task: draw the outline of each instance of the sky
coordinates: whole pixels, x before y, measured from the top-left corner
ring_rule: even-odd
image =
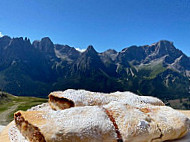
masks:
[[[11,37],[28,37],[31,41],[35,40],[39,40],[44,37],[49,37],[54,43],[65,44],[81,49],[85,49],[89,45],[93,45],[96,50],[100,52],[110,49],[114,49],[120,51],[124,48],[134,45],[148,45],[164,39],[165,40],[173,41],[175,46],[189,56],[190,56],[190,0],[17,0],[0,0],[0,37],[4,35],[8,35]]]

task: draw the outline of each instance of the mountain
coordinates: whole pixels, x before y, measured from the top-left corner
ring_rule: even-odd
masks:
[[[124,91],[128,90],[141,95],[150,95],[158,97],[162,99],[167,99],[186,98],[190,97],[190,58],[181,51],[176,48],[172,42],[165,40],[161,40],[150,45],[138,46],[134,45],[123,49],[122,51],[118,52],[112,49],[99,53],[98,53],[91,44],[84,52],[80,52],[73,47],[66,45],[54,44],[49,37],[42,38],[41,40],[35,40],[32,44],[28,38],[12,38],[5,36],[0,38],[0,53],[1,57],[0,62],[0,89],[16,95],[35,96],[45,97],[50,92],[56,90],[64,90],[69,88],[80,89],[84,89],[92,91],[105,92]]]

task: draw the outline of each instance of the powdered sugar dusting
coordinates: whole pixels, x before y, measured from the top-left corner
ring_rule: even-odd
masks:
[[[41,127],[41,130],[44,130],[43,134],[47,131],[51,131],[52,127],[53,129],[53,134],[51,138],[56,141],[57,138],[64,140],[66,139],[65,134],[67,138],[72,139],[72,137],[80,137],[81,140],[87,138],[91,138],[94,142],[103,141],[103,136],[108,135],[113,141],[113,137],[115,140],[117,136],[116,137],[115,129],[112,123],[106,114],[103,109],[97,106],[86,106],[84,107],[77,107],[63,110],[59,111],[49,112],[45,115],[44,116],[45,119],[49,120],[47,124]],[[52,124],[52,125],[49,124],[53,123]],[[59,136],[59,137],[56,136],[60,135]]]
[[[62,98],[66,98],[73,101],[75,104],[75,106],[87,106],[100,105],[104,105],[109,103],[112,101],[117,101],[123,103],[137,106],[137,105],[139,106],[147,104],[158,105],[164,105],[164,103],[160,100],[154,97],[146,96],[139,96],[133,93],[127,91],[125,92],[116,92],[108,94],[106,93],[92,92],[84,90],[80,90],[68,89],[68,90],[61,92],[63,91],[52,92],[50,95],[56,96]]]
[[[123,141],[138,141],[136,142],[143,141],[150,141],[155,138],[160,136],[160,134],[161,134],[154,121],[151,121],[151,118],[147,115],[141,111],[139,109],[132,106],[120,103],[115,101],[116,102],[112,102],[107,105],[103,106],[107,109],[112,112],[114,113],[112,114],[115,119],[123,138]]]
[[[158,122],[158,126],[159,126],[163,134],[166,133],[170,133],[172,135],[175,129],[180,130],[176,132],[176,134],[179,133],[178,135],[180,135],[181,131],[185,131],[189,130],[190,126],[190,121],[188,117],[187,117],[183,114],[178,111],[175,110],[170,107],[166,106],[159,107],[157,106],[151,106],[150,109],[151,111],[146,114],[149,114],[152,118],[153,119]]]
[[[33,107],[27,111],[47,111],[42,117],[48,120],[47,124],[40,126],[40,130],[44,133],[48,133],[52,132],[51,140],[58,141],[62,141],[70,138],[71,140],[77,137],[80,137],[80,139],[83,139],[91,137],[92,139],[90,141],[98,142],[103,140],[102,134],[107,134],[110,138],[109,142],[113,139],[116,139],[117,135],[116,135],[114,126],[106,114],[103,109],[97,106],[92,106],[78,107],[57,111],[51,110],[51,109],[48,103],[44,103],[44,104]],[[158,127],[153,123],[160,122],[159,127],[163,126],[162,125],[171,127],[174,126],[173,124],[179,125],[179,131],[182,125],[183,126],[189,127],[189,120],[186,116],[175,110],[169,107],[165,106],[157,106],[147,105],[146,108],[150,109],[150,112],[146,113],[143,112],[139,109],[135,107],[121,103],[121,102],[114,101],[104,106],[102,106],[109,110],[114,111],[116,115],[114,116],[116,120],[118,126],[125,141],[125,139],[134,141],[136,138],[130,139],[133,134],[135,133],[140,136],[140,139],[143,140],[143,138],[150,137],[150,130],[154,131],[152,137],[160,137],[160,131],[158,131]],[[15,125],[9,128],[9,137],[11,142],[28,142],[22,135]],[[165,129],[161,129],[163,134],[166,130],[168,133],[172,133],[171,129],[166,129],[168,127],[164,127]],[[180,141],[183,142],[183,140]]]
[[[9,136],[10,142],[30,142],[26,140],[22,135],[16,126],[17,125],[14,125],[10,127],[9,130],[8,134]]]
[[[140,140],[144,141],[148,141],[147,138],[151,139],[155,139],[159,141],[163,141],[171,139],[177,139],[181,135],[188,131],[190,124],[190,120],[183,114],[169,107],[165,106],[158,106],[148,105],[145,107],[140,108],[127,105],[123,104],[119,102],[112,102],[105,106],[103,106],[107,109],[112,111],[119,128],[120,129],[123,136],[124,141],[134,141],[139,138]],[[129,138],[136,133],[136,137],[131,139]],[[142,111],[143,109],[149,111]]]
[[[143,130],[144,128],[144,130],[148,129],[149,126],[150,128],[150,124],[145,120],[141,120],[138,124],[137,126],[138,128]]]
[[[105,112],[101,107],[92,105],[104,105],[103,107],[107,109],[111,112],[114,112],[113,116],[115,119],[121,133],[124,141],[134,141],[139,138],[141,140],[147,140],[147,136],[150,140],[152,139],[161,137],[161,133],[171,133],[171,136],[174,132],[174,128],[176,133],[179,132],[179,136],[182,128],[183,130],[189,129],[190,121],[186,116],[175,110],[169,107],[165,106],[154,106],[150,104],[158,105],[162,105],[163,102],[156,98],[147,96],[139,96],[134,94],[130,92],[121,92],[109,93],[111,94],[93,92],[82,90],[76,90],[70,89],[63,92],[58,91],[53,93],[59,97],[63,97],[73,101],[77,107],[56,111],[52,110],[48,103],[45,103],[31,108],[27,111],[44,111],[47,113],[42,113],[36,116],[42,115],[43,118],[47,120],[47,123],[39,126],[40,131],[44,134],[51,134],[51,141],[63,141],[67,140],[74,141],[78,138],[85,141],[87,138],[88,141],[99,142],[104,140],[106,135],[106,140],[111,141],[117,139],[117,135],[114,128],[113,124]],[[28,142],[22,135],[19,131],[15,125],[9,129],[9,137],[11,142]],[[142,111],[143,107],[151,111],[144,112]],[[135,133],[136,137],[132,137]]]
[[[49,103],[43,103],[43,104],[35,106],[27,110],[28,111],[53,111],[49,105]]]

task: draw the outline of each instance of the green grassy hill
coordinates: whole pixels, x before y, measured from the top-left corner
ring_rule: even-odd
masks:
[[[48,101],[47,100],[47,99],[32,97],[20,97],[9,94],[4,92],[0,92],[0,125],[5,125],[9,123],[9,122],[13,120],[13,114],[18,110],[26,110],[34,106],[41,104]]]

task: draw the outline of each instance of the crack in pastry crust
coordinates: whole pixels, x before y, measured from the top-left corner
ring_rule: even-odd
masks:
[[[120,132],[117,124],[115,120],[109,111],[109,110],[103,107],[102,107],[105,112],[109,118],[111,122],[112,122],[114,127],[115,127],[115,131],[117,135],[117,142],[123,142],[123,140]]]
[[[159,127],[157,123],[157,127],[160,132],[160,136],[151,140],[151,142],[158,141],[156,140],[161,140],[163,136],[162,131]]]

